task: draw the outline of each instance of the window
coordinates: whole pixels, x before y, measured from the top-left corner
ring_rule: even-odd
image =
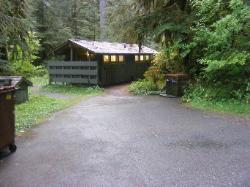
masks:
[[[111,62],[117,62],[117,56],[115,55],[111,55]]]
[[[150,60],[150,56],[148,55],[146,55],[145,58],[146,61],[149,61]]]
[[[119,55],[119,62],[124,62],[124,56],[123,55]]]
[[[137,55],[135,55],[135,62],[139,62],[139,56]]]
[[[104,63],[108,63],[110,60],[110,59],[109,55],[103,55],[103,61]]]
[[[143,61],[144,59],[144,55],[140,55],[140,61]]]

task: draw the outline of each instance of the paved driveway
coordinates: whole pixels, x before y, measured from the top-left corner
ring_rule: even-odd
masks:
[[[204,187],[208,186],[243,187],[250,187],[250,125],[248,120],[239,119],[231,117],[222,117],[183,107],[176,99],[157,97],[136,97],[125,94],[122,86],[107,91],[106,95],[92,98],[64,111],[57,113],[46,122],[27,135],[17,139],[18,150],[16,153],[0,161],[0,187],[23,187],[44,186],[48,187],[67,186],[82,186],[99,187],[103,186],[124,187],[152,187],[197,186]]]

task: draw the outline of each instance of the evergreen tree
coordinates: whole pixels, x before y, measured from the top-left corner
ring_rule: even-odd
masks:
[[[106,31],[107,33],[106,28],[107,30],[106,14],[107,0],[99,0],[100,17],[100,37],[102,40],[106,38],[107,37],[106,34],[107,34]]]
[[[95,40],[99,38],[99,31],[98,27],[99,23],[98,12],[98,0],[69,0],[36,0],[33,4],[34,8],[34,12],[33,16],[36,18],[37,30],[39,34],[41,41],[41,53],[40,55],[42,59],[45,59],[49,53],[68,39],[73,38],[79,38]]]
[[[71,8],[70,13],[71,11],[71,13],[68,19],[68,25],[71,29],[72,35],[73,33],[74,38],[83,38],[88,39],[95,40],[99,38],[99,18],[98,7],[99,5],[97,0],[73,0],[69,3]]]
[[[45,59],[47,57],[48,53],[52,51],[52,50],[63,42],[72,37],[71,31],[69,27],[67,27],[60,16],[61,16],[61,14],[62,10],[59,9],[60,7],[57,0],[54,1],[50,0],[38,0],[33,4],[34,8],[34,11],[33,16],[35,17],[36,21],[36,26],[37,30],[40,40],[41,44],[40,55],[41,59]]]
[[[0,61],[5,60],[9,61],[8,60],[8,51],[11,48],[16,49],[15,45],[20,45],[24,51],[27,46],[25,44],[25,37],[26,37],[31,26],[29,22],[28,21],[26,11],[27,13],[27,5],[25,0],[15,0],[11,1],[5,0],[0,0],[0,23],[1,21],[0,28]]]
[[[137,26],[136,22],[136,18],[137,16],[134,8],[134,1],[132,0],[109,0],[107,6],[108,27],[107,31],[108,33],[108,38],[112,41],[128,43],[134,43],[138,42],[138,34],[136,31]]]

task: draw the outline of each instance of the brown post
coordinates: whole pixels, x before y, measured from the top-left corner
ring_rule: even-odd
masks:
[[[73,48],[74,47],[70,46],[70,61],[73,61]]]

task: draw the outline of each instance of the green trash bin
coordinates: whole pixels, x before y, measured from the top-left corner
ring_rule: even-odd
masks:
[[[16,152],[15,137],[15,100],[14,96],[15,92],[15,87],[5,86],[4,87],[0,87],[0,150],[7,148],[12,152]]]

